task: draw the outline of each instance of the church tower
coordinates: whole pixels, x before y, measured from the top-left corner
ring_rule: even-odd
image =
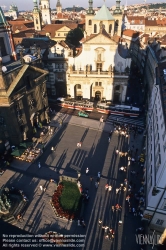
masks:
[[[1,8],[0,6],[0,61],[3,63],[5,63],[11,60],[12,59],[16,61],[17,60],[13,40],[11,29],[11,27],[7,21]]]
[[[51,16],[50,1],[48,0],[41,0],[41,6],[42,16],[42,20],[44,24],[51,24]]]
[[[122,11],[120,7],[120,2],[121,2],[120,0],[116,0],[116,8],[113,13],[114,19],[115,17],[115,22],[114,33],[118,35],[119,36],[121,36],[122,28],[122,18],[123,16]]]
[[[60,2],[60,0],[57,0],[56,8],[57,12],[57,14],[60,13],[62,13],[62,6]]]
[[[34,6],[33,13],[34,25],[35,31],[41,31],[42,26],[41,23],[41,13],[38,7],[37,0],[33,0]]]
[[[95,12],[94,14],[93,5],[93,0],[89,0],[89,7],[87,11],[87,13],[85,19],[85,29],[86,35],[87,35],[89,36],[92,32],[92,20],[94,16]]]

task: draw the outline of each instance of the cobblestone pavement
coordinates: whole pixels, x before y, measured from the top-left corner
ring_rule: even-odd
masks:
[[[123,166],[127,164],[126,159],[120,158],[114,153],[117,148],[122,151],[127,151],[128,147],[128,139],[120,136],[114,133],[109,144],[108,141],[108,132],[111,128],[109,124],[105,132],[96,128],[92,129],[87,126],[79,125],[66,124],[57,132],[40,158],[41,165],[41,169],[38,169],[37,162],[31,165],[26,172],[16,172],[8,169],[0,179],[0,185],[13,185],[23,190],[26,194],[30,201],[28,208],[24,216],[24,222],[17,226],[34,233],[43,233],[51,230],[71,234],[75,233],[86,234],[86,240],[84,249],[106,250],[109,249],[120,250],[141,249],[136,243],[135,230],[140,224],[140,218],[136,217],[128,213],[125,197],[125,193],[116,195],[115,191],[126,178],[130,179],[129,170],[125,174],[119,172],[119,167]],[[49,183],[49,179],[52,178],[58,181],[60,172],[61,175],[64,172],[76,173],[70,166],[72,164],[81,168],[81,180],[83,187],[89,188],[90,200],[85,206],[84,219],[86,224],[86,228],[78,227],[76,222],[70,222],[57,219],[49,203],[51,197],[55,188],[53,183]],[[103,220],[103,225],[107,225],[111,227],[115,230],[115,238],[113,242],[105,239],[103,230],[98,225],[99,218]],[[139,135],[134,142],[131,135],[130,144],[141,150],[142,135]],[[102,172],[99,186],[97,191],[94,184],[98,171]],[[118,203],[123,207],[121,212],[112,212],[111,207]],[[106,183],[112,184],[113,188],[111,192],[106,192],[104,187]],[[137,190],[140,186],[141,171],[138,177],[135,181]],[[76,145],[79,140],[83,142],[81,149],[77,149]],[[44,185],[47,188],[45,193],[40,190],[40,185]],[[85,173],[87,166],[90,169],[88,177]],[[120,219],[123,222],[121,226],[117,226]],[[90,180],[90,176],[95,177],[91,184]],[[130,166],[139,171],[138,166]],[[51,151],[51,147],[54,147],[54,151]]]

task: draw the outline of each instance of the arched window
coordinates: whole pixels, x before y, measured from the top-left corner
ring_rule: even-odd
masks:
[[[116,20],[115,23],[115,32],[117,32],[118,31],[119,21],[120,20]]]
[[[92,25],[92,20],[89,20],[89,25]]]
[[[36,24],[38,24],[38,19],[36,19]]]
[[[44,5],[44,9],[46,9],[46,5]]]
[[[110,24],[109,27],[109,33],[111,33],[112,29],[112,24]]]
[[[98,25],[94,24],[94,33],[97,33],[97,26]]]
[[[115,86],[115,91],[120,91],[120,85],[116,85],[118,86]]]

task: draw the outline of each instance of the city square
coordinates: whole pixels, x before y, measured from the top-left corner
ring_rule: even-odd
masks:
[[[136,243],[135,232],[136,228],[140,226],[141,222],[141,218],[129,213],[126,204],[126,191],[116,195],[116,190],[123,183],[125,178],[130,178],[130,169],[125,173],[121,173],[119,170],[120,167],[126,165],[128,161],[120,157],[115,152],[117,148],[120,151],[128,151],[129,144],[134,138],[126,138],[115,133],[113,133],[110,143],[108,143],[108,135],[113,126],[105,123],[102,124],[98,121],[86,120],[83,118],[78,118],[80,124],[65,123],[53,137],[45,149],[43,154],[40,158],[41,168],[38,167],[38,162],[33,163],[25,172],[21,171],[7,170],[1,179],[1,185],[12,186],[23,190],[29,201],[29,205],[23,217],[25,219],[20,223],[18,222],[17,226],[33,234],[43,234],[49,231],[53,231],[64,234],[73,234],[78,233],[86,235],[85,245],[85,249],[118,249],[120,250],[132,247],[134,245],[139,248]],[[85,205],[83,217],[86,225],[86,228],[79,227],[77,221],[69,221],[56,217],[50,205],[50,200],[55,189],[55,183],[50,183],[49,179],[53,179],[58,183],[60,175],[67,175],[74,176],[78,173],[70,167],[73,165],[80,168],[81,177],[80,178],[83,189],[89,188],[89,202]],[[105,234],[102,228],[97,224],[100,218],[102,221],[102,226],[107,226],[114,229],[116,238],[112,241],[105,239]],[[138,135],[135,145],[141,151],[141,145],[142,135]],[[96,190],[95,183],[99,171],[101,175],[99,186]],[[121,211],[112,211],[112,207],[118,204],[123,207]],[[112,186],[111,192],[105,190],[106,183]],[[141,175],[135,182],[139,190]],[[82,147],[77,149],[77,142],[82,141]],[[46,188],[45,193],[39,189],[41,185]],[[87,175],[86,172],[86,167],[90,168]],[[92,175],[94,181],[89,181]],[[122,221],[122,225],[119,226],[119,221]],[[83,127],[82,123],[87,123]],[[53,146],[54,150],[50,150]],[[94,123],[94,128],[91,127]]]

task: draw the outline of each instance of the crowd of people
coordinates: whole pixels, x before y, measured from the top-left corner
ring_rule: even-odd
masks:
[[[132,136],[134,141],[132,146],[128,148],[127,152],[123,152],[121,151],[117,148],[115,152],[119,157],[123,157],[124,159],[125,164],[119,168],[119,171],[123,173],[129,173],[129,179],[124,179],[124,182],[120,184],[120,188],[116,188],[116,195],[120,194],[123,192],[126,197],[127,210],[125,212],[125,216],[128,212],[129,213],[134,216],[139,216],[141,219],[143,216],[143,210],[145,203],[144,185],[144,181],[142,178],[140,189],[139,187],[137,192],[136,193],[136,188],[138,184],[136,184],[136,180],[140,177],[142,169],[144,166],[144,152],[142,152],[139,156],[138,153],[138,148],[133,144],[137,141],[136,140],[138,133],[143,133],[142,129],[135,126],[132,126],[124,124],[125,125],[119,124],[113,124],[115,125],[114,132],[119,134],[119,136],[125,136],[126,138],[130,135]],[[102,227],[105,231],[104,239],[111,239],[112,241],[112,234],[109,233],[110,227],[106,226],[103,225]],[[122,206],[119,204],[115,204],[117,205],[112,205],[112,213],[115,211],[122,211]],[[108,189],[108,184],[106,184],[105,189],[109,190]],[[122,223],[121,219],[118,223],[120,226]],[[100,226],[102,222],[100,218],[99,223]],[[108,137],[110,143],[110,133]],[[136,163],[138,163],[138,167],[136,167]],[[112,130],[111,132],[111,137],[112,135]],[[131,168],[130,172],[129,168]],[[141,229],[142,231],[142,227],[140,227]],[[138,229],[136,232],[139,231]],[[112,186],[111,189],[112,191]],[[114,239],[114,234],[113,237]]]

